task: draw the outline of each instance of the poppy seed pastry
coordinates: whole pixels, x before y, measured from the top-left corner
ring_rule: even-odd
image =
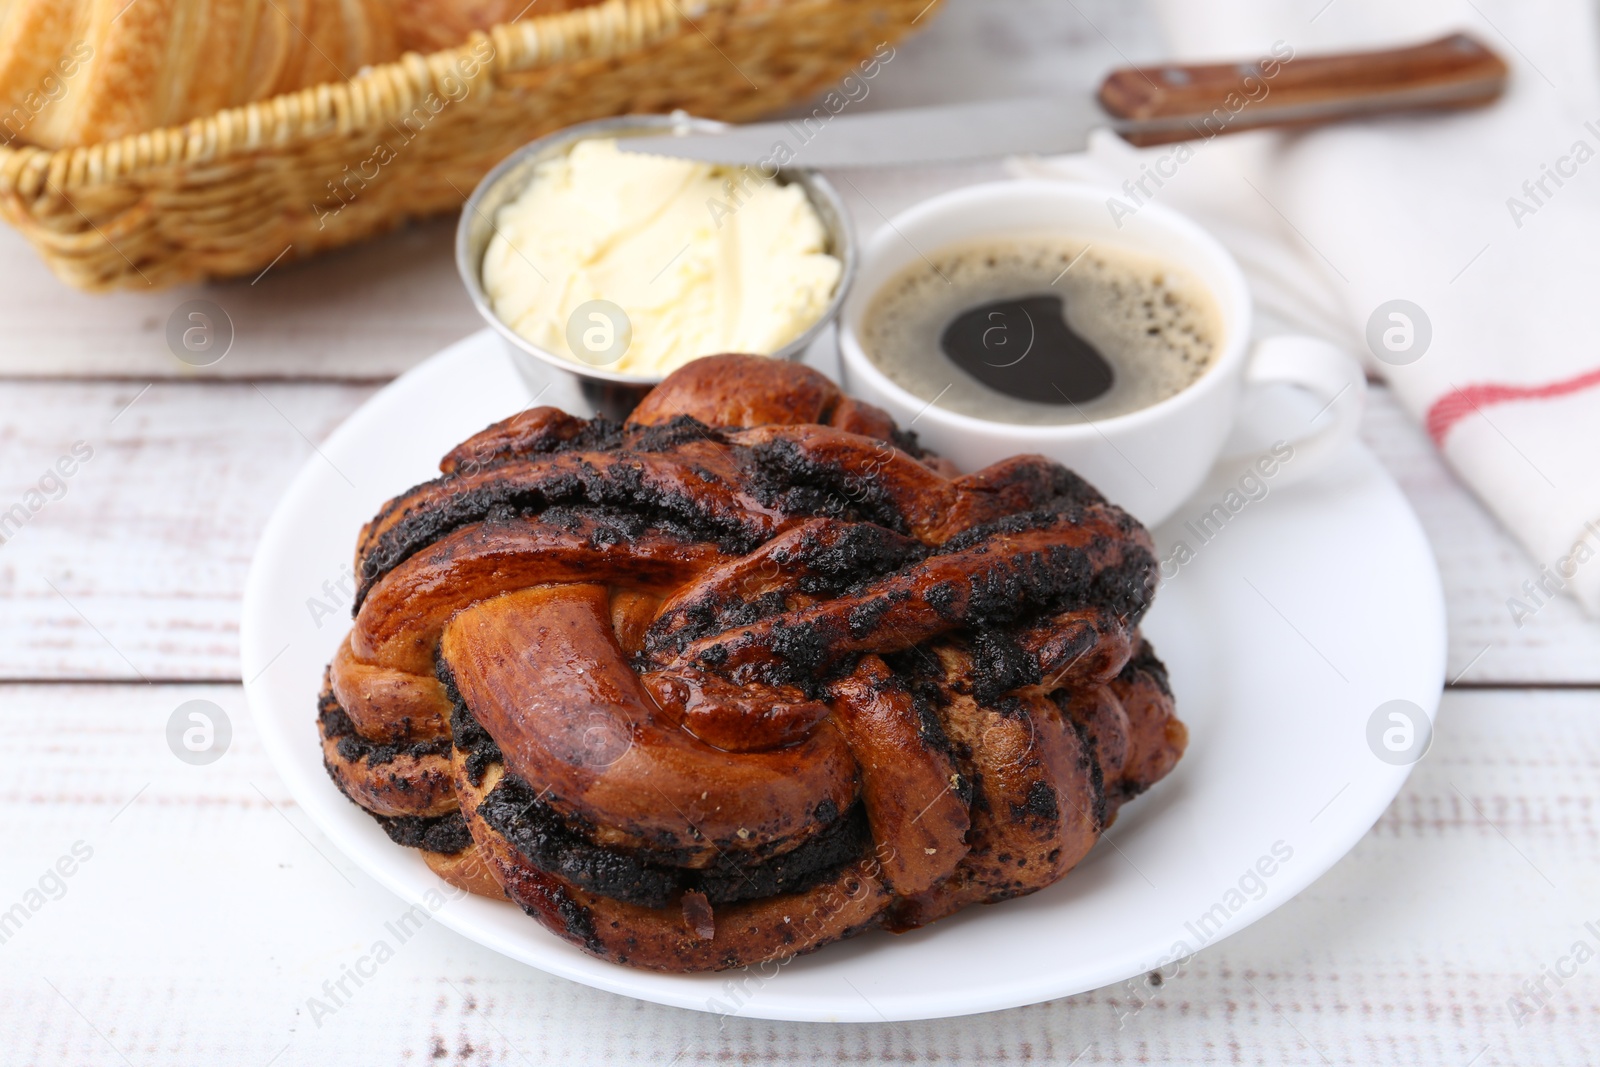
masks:
[[[537,407],[488,428],[445,456],[441,476],[390,500],[359,536],[355,625],[330,666],[318,713],[325,763],[334,781],[399,843],[421,849],[440,876],[477,892],[505,895],[558,935],[605,960],[669,972],[716,970],[791,956],[870,929],[910,930],[965,907],[1028,894],[1056,882],[1085,855],[1124,804],[1172,770],[1187,744],[1163,667],[1137,629],[1155,585],[1157,563],[1147,531],[1071,472],[1039,456],[1018,456],[966,476],[923,451],[880,410],[850,400],[817,372],[786,362],[732,355],[703,358],[670,375],[622,425]]]

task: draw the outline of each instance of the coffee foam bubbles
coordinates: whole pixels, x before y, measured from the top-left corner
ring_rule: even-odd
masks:
[[[1083,422],[1131,413],[1171,397],[1199,379],[1214,361],[1223,327],[1210,293],[1184,271],[1141,253],[1061,238],[1027,236],[951,246],[920,259],[890,280],[871,301],[860,331],[863,349],[877,367],[903,388],[948,410],[996,421],[1039,425]],[[1117,380],[1106,394],[1082,404],[1031,402],[1002,394],[976,380],[948,359],[939,343],[944,327],[964,311],[989,302],[1053,293],[1063,296],[1067,323],[1111,364]]]

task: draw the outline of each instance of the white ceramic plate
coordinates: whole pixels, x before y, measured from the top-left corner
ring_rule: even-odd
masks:
[[[560,941],[510,904],[462,896],[437,911],[439,921],[481,944],[556,975],[645,1001],[773,1019],[832,1021],[908,1020],[990,1011],[1064,996],[1138,975],[1241,929],[1290,899],[1348,851],[1390,803],[1410,769],[1378,758],[1368,743],[1369,719],[1388,700],[1410,700],[1432,718],[1442,683],[1445,653],[1444,613],[1437,569],[1421,529],[1398,489],[1367,451],[1356,447],[1321,476],[1250,503],[1204,546],[1181,525],[1204,508],[1189,505],[1157,536],[1164,558],[1180,537],[1198,551],[1163,588],[1144,628],[1170,668],[1180,714],[1191,730],[1191,748],[1170,777],[1125,809],[1110,833],[1064,881],[1031,897],[968,911],[908,935],[871,933],[776,968],[697,976],[660,975],[601,962]],[[458,343],[383,389],[334,433],[296,479],[265,529],[247,585],[241,633],[247,696],[266,748],[297,802],[351,861],[410,902],[444,887],[414,852],[391,843],[370,817],[339,794],[322,769],[313,716],[323,670],[349,625],[349,568],[358,529],[388,497],[436,474],[437,459],[463,438],[525,406],[531,394],[486,330]],[[583,412],[575,388],[551,383],[540,401]],[[813,360],[831,371],[831,348]]]

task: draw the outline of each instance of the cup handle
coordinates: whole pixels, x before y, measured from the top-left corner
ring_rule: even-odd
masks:
[[[1287,442],[1293,448],[1294,461],[1282,467],[1274,482],[1280,486],[1292,484],[1317,473],[1358,434],[1365,406],[1367,383],[1363,368],[1353,359],[1330,342],[1306,336],[1278,336],[1260,340],[1253,349],[1245,376],[1246,388],[1285,384],[1306,390],[1319,400],[1319,410],[1303,434]],[[1223,463],[1247,461],[1254,457],[1244,452],[1224,456]]]

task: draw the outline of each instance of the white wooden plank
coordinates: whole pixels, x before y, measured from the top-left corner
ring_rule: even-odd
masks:
[[[94,457],[69,479],[63,499],[46,505],[0,551],[0,678],[236,679],[239,596],[258,534],[280,493],[319,441],[375,388],[343,384],[158,383],[142,395],[139,383],[13,382],[0,389],[0,442],[7,460],[0,476],[0,513],[23,499],[78,439],[94,447]],[[1537,568],[1440,463],[1425,439],[1381,388],[1374,390],[1365,438],[1401,480],[1439,555],[1451,618],[1450,676],[1471,683],[1600,682],[1600,626],[1564,600],[1553,601],[1519,629],[1504,603]]]
[[[0,633],[5,634],[0,676],[15,678],[238,678],[237,629],[242,586],[259,531],[291,478],[321,440],[374,390],[367,386],[160,382],[146,390],[134,383],[11,383],[0,387],[0,536]],[[75,445],[92,453],[58,489],[54,467]],[[13,506],[21,506],[27,524],[17,528]]]
[[[132,290],[90,295],[73,290],[52,276],[17,232],[0,226],[0,315],[9,335],[0,347],[0,376],[124,376],[139,378],[231,377],[390,377],[481,325],[459,282],[452,261],[454,220],[441,220],[405,228],[368,244],[304,263],[282,262],[263,277],[149,292]],[[176,358],[166,340],[167,323],[181,305],[199,298],[222,308],[233,327],[233,347],[217,365],[198,371]]]
[[[94,853],[0,948],[0,1045],[20,1064],[132,1064],[410,1062],[610,1064],[1057,1063],[1316,1063],[1587,1064],[1600,1023],[1599,958],[1546,990],[1519,1027],[1507,1001],[1567,958],[1578,940],[1600,949],[1600,851],[1600,817],[1591,794],[1600,769],[1600,692],[1459,691],[1447,694],[1434,747],[1391,808],[1345,860],[1280,912],[1202,952],[1158,989],[1134,983],[1018,1010],[939,1022],[838,1026],[773,1023],[648,1006],[548,977],[496,956],[433,924],[405,945],[333,1015],[313,1021],[306,1001],[372,945],[405,906],[345,862],[288,799],[263,757],[236,686],[0,686],[0,719],[12,756],[0,799],[9,844],[0,861],[0,909],[14,904],[78,840]],[[230,717],[235,735],[226,755],[209,767],[186,766],[167,750],[163,727],[176,705],[190,699],[214,700]]]

